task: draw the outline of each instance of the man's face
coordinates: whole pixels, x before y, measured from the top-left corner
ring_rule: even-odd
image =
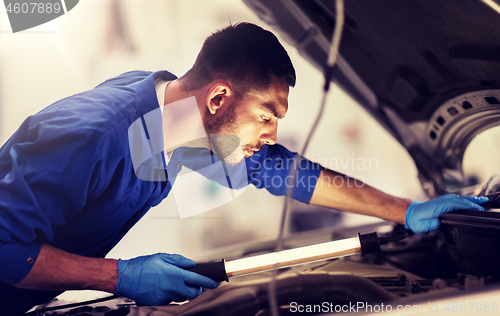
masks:
[[[288,86],[279,79],[273,78],[269,88],[261,91],[256,90],[252,90],[246,93],[243,99],[234,101],[219,118],[214,121],[209,128],[209,134],[217,136],[211,136],[212,146],[215,152],[219,151],[227,164],[232,165],[239,163],[245,158],[250,157],[256,151],[261,150],[266,143],[272,145],[276,143],[278,120],[286,114],[288,107],[287,101],[289,90]],[[239,145],[237,150],[234,150],[235,146],[235,140],[239,139]],[[229,135],[224,138],[223,135]]]

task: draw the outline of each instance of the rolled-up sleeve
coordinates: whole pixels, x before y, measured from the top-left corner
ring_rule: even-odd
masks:
[[[246,159],[246,165],[249,182],[259,188],[266,188],[272,195],[283,195],[287,194],[287,189],[293,187],[293,193],[292,198],[304,203],[309,203],[317,183],[320,173],[323,168],[318,164],[311,161],[292,152],[277,143],[276,145],[267,145],[261,150],[257,152],[252,156]],[[292,177],[291,172],[294,168],[297,172],[296,177]]]
[[[323,168],[320,164],[311,161],[293,152],[278,144],[274,145],[265,145],[262,149],[235,166],[225,165],[223,168],[220,161],[210,150],[204,148],[184,149],[182,159],[185,166],[201,174],[207,178],[220,184],[235,189],[240,189],[250,184],[260,189],[264,188],[268,190],[271,194],[281,196],[287,194],[287,190],[293,186],[293,191],[292,198],[304,203],[309,203],[315,189],[320,173]],[[292,180],[291,171],[295,168],[297,172],[296,178]]]
[[[0,258],[2,258],[0,265],[1,265],[0,274],[0,280],[10,284],[15,284],[23,280],[30,271],[37,259],[40,249],[40,245],[35,243],[19,243],[0,243]]]

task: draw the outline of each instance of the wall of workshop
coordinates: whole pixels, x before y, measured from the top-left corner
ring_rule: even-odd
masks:
[[[241,21],[249,21],[270,29],[239,0],[82,0],[71,12],[51,22],[17,34],[12,35],[5,11],[0,11],[0,142],[5,142],[25,118],[61,98],[93,87],[108,78],[130,70],[153,70],[166,69],[180,76],[190,68],[205,37],[217,29]],[[204,214],[181,220],[172,196],[148,213],[111,252],[108,256],[126,258],[157,252],[180,253],[193,258],[203,257],[204,252],[211,248],[241,241],[275,238],[283,204],[283,199],[251,187],[234,201]],[[414,198],[422,198],[414,165],[403,148],[355,103],[338,88],[333,88],[325,114],[307,153],[308,157],[325,165],[361,179],[374,186],[393,194]],[[320,72],[307,63],[296,51],[281,40],[290,54],[298,75],[297,86],[291,90],[288,115],[280,123],[278,140],[293,150],[299,150],[303,143],[318,110],[321,96],[322,77]],[[374,220],[365,217],[352,215],[343,217],[343,224],[350,225]],[[363,160],[372,163],[361,168],[359,164]]]

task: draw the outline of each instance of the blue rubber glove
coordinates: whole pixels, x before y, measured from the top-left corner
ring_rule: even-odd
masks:
[[[217,287],[217,282],[193,272],[182,269],[192,267],[196,265],[194,261],[180,255],[172,254],[159,253],[154,255],[138,257],[128,260],[118,260],[118,280],[115,295],[129,298],[142,305],[155,306],[167,305],[172,301],[183,301],[186,299],[192,299],[200,295],[202,290],[201,287],[212,288]]]
[[[484,211],[484,208],[479,205],[488,201],[488,197],[480,197],[460,196],[452,194],[448,194],[422,203],[416,201],[410,204],[405,215],[405,228],[409,229],[418,234],[422,234],[437,229],[440,223],[438,217],[443,214],[456,210],[467,209],[479,210]]]

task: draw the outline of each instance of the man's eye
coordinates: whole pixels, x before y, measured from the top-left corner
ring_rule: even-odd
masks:
[[[269,121],[271,120],[263,115],[260,116],[260,118],[264,121],[266,122]]]

